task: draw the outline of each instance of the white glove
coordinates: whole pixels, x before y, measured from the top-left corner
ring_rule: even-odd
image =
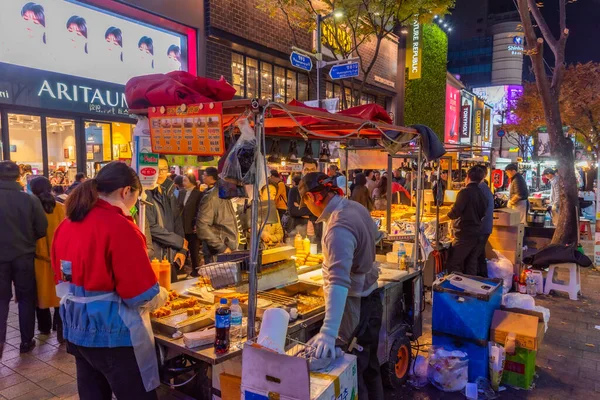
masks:
[[[160,290],[158,294],[152,299],[143,305],[142,308],[146,310],[151,311],[155,310],[165,305],[169,297],[169,292],[163,287],[159,286]]]
[[[325,304],[325,317],[320,332],[336,338],[338,336],[339,330],[344,312],[349,289],[339,285],[333,285],[329,287],[326,295]]]
[[[330,358],[335,359],[336,357],[335,341],[336,341],[335,337],[328,335],[324,333],[319,333],[309,340],[307,344],[315,348],[315,358]]]

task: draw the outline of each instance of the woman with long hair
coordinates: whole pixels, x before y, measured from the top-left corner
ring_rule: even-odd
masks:
[[[159,286],[147,255],[145,237],[134,223],[129,211],[135,205],[142,188],[136,172],[122,162],[111,162],[102,168],[95,178],[81,183],[69,196],[66,203],[66,218],[56,230],[52,247],[52,262],[59,295],[62,299],[60,310],[68,352],[76,358],[78,391],[81,399],[110,399],[113,393],[118,399],[157,399],[155,388],[160,384],[152,331],[150,327],[149,312],[165,304],[168,292]]]
[[[355,176],[355,185],[351,195],[350,199],[359,203],[363,205],[368,211],[372,211],[374,207],[373,201],[370,195],[369,196],[369,191],[366,185],[367,183],[367,177],[362,173],[360,173]]]
[[[50,259],[52,244],[55,232],[59,225],[65,219],[65,210],[63,205],[56,202],[55,198],[52,193],[52,186],[50,182],[46,177],[41,176],[33,179],[30,185],[32,193],[39,198],[47,217],[48,222],[47,235],[36,242],[35,267],[35,273],[37,292],[37,303],[36,314],[38,322],[38,329],[42,335],[49,335],[51,330],[57,330],[57,338],[59,343],[64,343],[62,324],[58,307],[60,300],[56,295],[54,277]],[[54,308],[54,322],[49,308]]]
[[[380,178],[376,187],[373,191],[372,196],[374,204],[376,210],[387,210],[387,203],[388,199],[387,192],[387,176],[384,175]]]
[[[195,228],[200,202],[202,198],[202,193],[198,190],[196,178],[194,174],[190,173],[185,175],[181,176],[181,189],[178,194],[178,201],[182,216],[182,220],[185,237],[189,244],[190,259],[192,266],[191,276],[199,276],[198,272],[199,262],[199,256],[201,244],[197,236]]]

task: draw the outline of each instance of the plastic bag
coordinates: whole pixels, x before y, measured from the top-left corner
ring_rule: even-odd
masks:
[[[509,293],[502,296],[502,305],[508,308],[519,308],[527,310],[534,310],[535,306],[535,301],[533,297],[529,295],[525,294],[517,293]]]
[[[428,377],[431,383],[437,388],[445,392],[454,392],[464,390],[468,381],[468,359],[466,353],[459,351],[448,351],[440,347],[431,347],[429,351]]]
[[[540,306],[536,306],[535,305],[534,310],[543,314],[545,326],[545,332],[547,331],[548,327],[548,322],[550,318],[550,310],[547,308]]]
[[[512,285],[513,277],[513,273],[514,267],[512,263],[505,257],[500,253],[494,250],[496,257],[493,259],[487,261],[488,277],[491,278],[499,278],[503,280],[503,294],[507,294],[510,290]]]
[[[229,199],[237,197],[247,197],[247,193],[244,187],[244,183],[248,183],[243,179],[248,175],[253,175],[249,173],[255,160],[255,154],[257,142],[253,129],[251,128],[247,119],[241,119],[237,124],[241,132],[240,136],[227,156],[220,176],[222,180],[219,183],[219,197],[222,199]]]
[[[426,356],[418,355],[417,357],[412,359],[411,365],[409,371],[409,384],[416,388],[422,388],[428,384],[428,366],[429,360],[428,355]]]

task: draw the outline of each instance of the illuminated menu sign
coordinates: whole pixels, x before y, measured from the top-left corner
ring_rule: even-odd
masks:
[[[185,106],[153,107],[149,109],[149,114],[152,151],[159,154],[213,156],[221,156],[224,152],[224,137],[222,123],[222,103],[204,103]]]

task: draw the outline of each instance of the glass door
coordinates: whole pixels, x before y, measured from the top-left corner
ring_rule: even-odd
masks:
[[[89,178],[93,178],[101,168],[113,159],[112,146],[112,127],[110,123],[106,123],[93,121],[85,121],[84,125],[85,127],[86,158],[86,173]]]
[[[58,185],[67,186],[74,182],[77,172],[77,149],[75,135],[75,121],[72,119],[65,119],[45,117],[47,142],[48,160],[49,178],[53,185]]]
[[[41,117],[37,116],[9,113],[8,115],[9,149],[10,159],[21,166],[21,175],[20,182],[25,187],[32,178],[37,175],[45,175],[43,143],[41,121]]]

